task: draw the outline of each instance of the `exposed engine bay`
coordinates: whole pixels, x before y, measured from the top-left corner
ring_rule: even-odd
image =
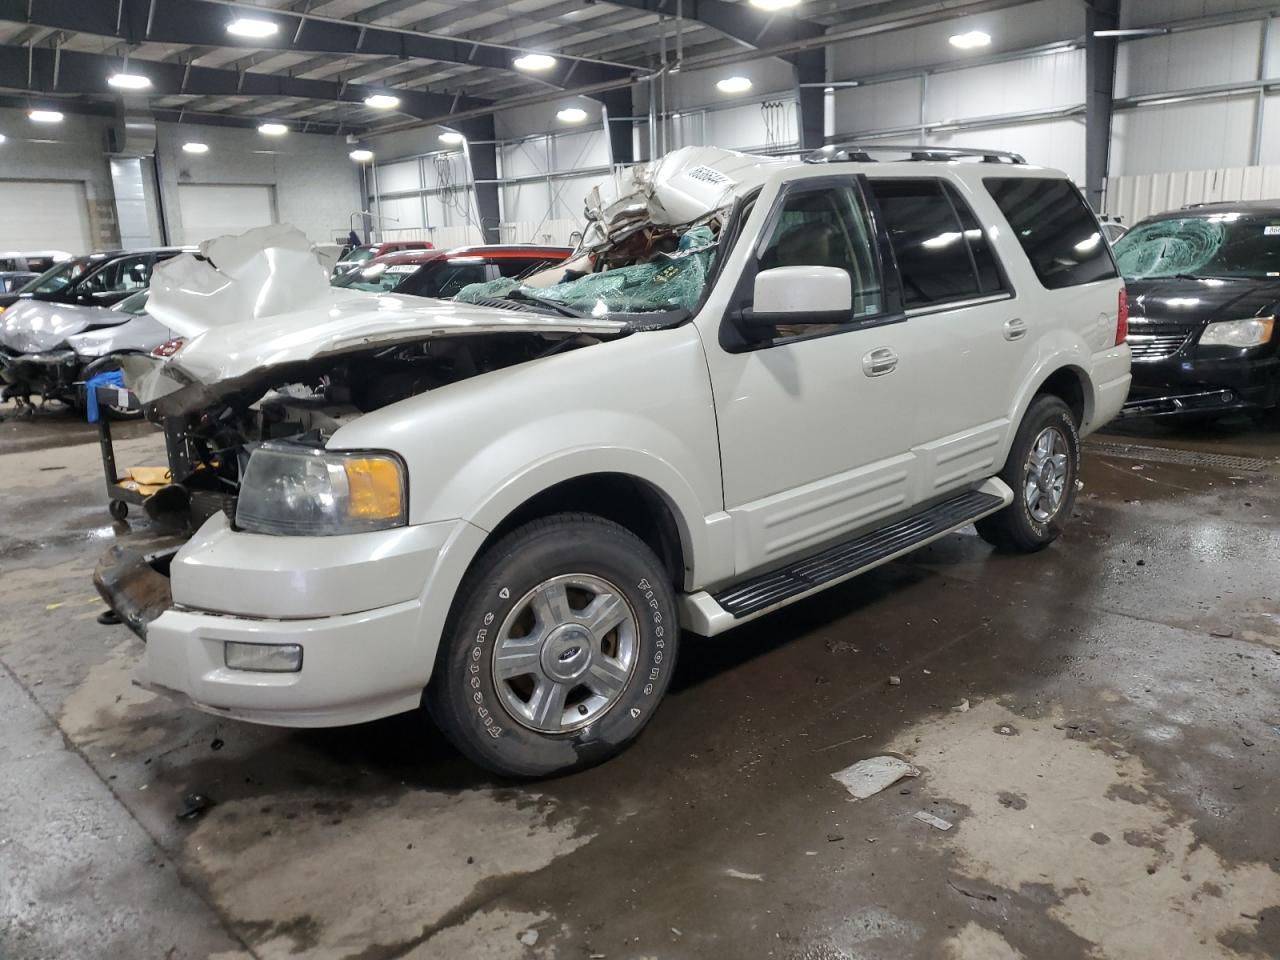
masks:
[[[261,442],[283,440],[321,448],[341,426],[382,407],[470,377],[600,342],[593,336],[569,333],[493,333],[399,345],[278,369],[279,379],[263,394],[262,381],[219,397],[217,401],[194,413],[157,416],[153,406],[149,417],[165,427],[173,488],[161,497],[156,509],[163,513],[185,510],[194,498],[205,501],[205,508],[192,510],[194,522],[201,522],[214,509],[230,509],[250,454]]]
[[[122,371],[149,419],[165,427],[173,484],[153,497],[147,512],[183,517],[194,527],[217,508],[231,512],[251,453],[264,442],[284,440],[321,449],[345,424],[382,407],[483,374],[641,331],[685,321],[708,288],[732,205],[736,170],[768,161],[714,148],[687,148],[647,167],[631,169],[612,189],[617,199],[605,200],[598,189],[588,198],[584,241],[572,259],[522,280],[502,279],[466,287],[452,302],[334,288],[303,234],[289,227],[271,226],[216,239],[156,267],[151,286],[149,312],[177,336],[151,354],[124,358]]]

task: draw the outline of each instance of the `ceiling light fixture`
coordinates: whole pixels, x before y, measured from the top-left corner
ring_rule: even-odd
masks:
[[[388,110],[397,107],[400,103],[400,97],[387,94],[376,94],[368,96],[364,100],[364,104],[371,108],[381,110]]]
[[[271,21],[252,18],[239,18],[226,25],[227,32],[235,36],[258,39],[269,37],[275,35],[279,28],[277,24]]]
[[[734,94],[746,92],[752,88],[752,81],[748,78],[740,76],[732,76],[716,82],[717,89],[724,93]]]
[[[60,123],[63,119],[63,115],[60,111],[38,109],[29,110],[29,119],[38,123]]]
[[[989,46],[991,42],[991,36],[985,32],[978,30],[953,35],[949,39],[950,45],[963,50],[975,49]]]
[[[111,75],[108,79],[108,84],[115,88],[129,90],[140,90],[152,86],[149,78],[143,75],[124,72],[118,72]]]
[[[258,131],[264,135],[273,136],[278,136],[286,134],[289,128],[285,124],[273,122],[265,122],[258,126]]]
[[[749,0],[751,6],[765,11],[772,12],[792,8],[798,5],[801,0]]]
[[[568,123],[579,123],[586,119],[587,113],[584,109],[577,107],[567,107],[560,110],[556,115],[560,121]]]
[[[349,155],[350,159],[358,163],[365,163],[371,161],[375,155],[371,150],[361,148],[350,151]]]
[[[185,152],[191,154],[206,154],[209,150],[208,145],[202,142],[191,141],[183,144],[182,149]]]
[[[556,58],[546,54],[538,53],[528,53],[514,59],[513,64],[517,69],[529,72],[542,72],[552,69],[557,63]]]
[[[446,131],[438,136],[439,141],[447,145],[458,145],[464,142],[465,138],[462,134],[455,131]]]

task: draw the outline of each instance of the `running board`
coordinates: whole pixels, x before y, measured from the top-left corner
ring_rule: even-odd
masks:
[[[810,595],[905,554],[1011,504],[1014,495],[1002,481],[993,477],[977,488],[779,568],[732,585],[714,594],[701,591],[681,597],[682,624],[692,632],[708,637]]]

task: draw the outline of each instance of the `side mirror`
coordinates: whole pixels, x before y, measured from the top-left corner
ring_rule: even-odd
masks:
[[[785,266],[762,271],[755,278],[752,308],[742,311],[742,322],[753,334],[778,325],[823,324],[848,322],[852,313],[852,288],[849,274],[843,269],[825,266]]]

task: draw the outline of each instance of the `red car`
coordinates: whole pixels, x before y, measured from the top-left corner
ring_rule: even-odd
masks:
[[[469,284],[497,279],[501,277],[520,278],[565,260],[574,253],[573,248],[532,245],[479,245],[452,249],[394,253],[380,257],[354,272],[333,276],[332,285],[380,293],[393,292],[417,296],[447,299]]]
[[[435,248],[431,242],[420,240],[404,240],[400,241],[389,241],[358,246],[350,250],[334,267],[335,276],[356,271],[379,257],[398,252],[430,250]]]

